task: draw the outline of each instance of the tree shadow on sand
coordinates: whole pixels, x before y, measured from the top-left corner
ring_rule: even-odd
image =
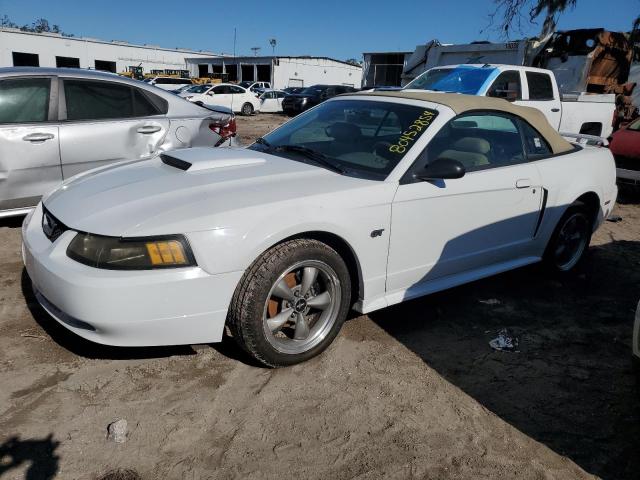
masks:
[[[49,434],[46,438],[23,440],[16,436],[10,438],[0,445],[0,478],[6,473],[21,467],[26,464],[29,465],[25,475],[25,480],[47,480],[55,478],[59,468],[59,456],[54,453],[61,442],[53,441],[53,435]]]

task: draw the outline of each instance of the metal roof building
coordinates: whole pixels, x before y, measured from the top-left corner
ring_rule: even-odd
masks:
[[[338,60],[326,57],[300,56],[256,56],[222,57],[218,56],[210,58],[187,58],[187,65],[191,76],[200,77],[205,77],[210,74],[225,75],[227,81],[239,82],[246,81],[259,81],[270,82],[273,88],[281,89],[288,87],[305,87],[316,84],[333,84],[360,87],[362,79],[362,67]]]
[[[0,67],[22,66],[87,68],[115,72],[127,71],[129,66],[142,66],[144,73],[148,73],[152,70],[163,70],[167,69],[182,70],[186,69],[185,58],[210,58],[220,56],[212,52],[199,51],[177,48],[167,48],[151,45],[137,45],[119,41],[107,41],[83,37],[70,37],[52,33],[34,33],[12,28],[0,28]]]

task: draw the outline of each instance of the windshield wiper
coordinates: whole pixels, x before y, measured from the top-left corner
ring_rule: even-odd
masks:
[[[341,168],[329,160],[328,157],[321,153],[306,147],[294,145],[280,145],[273,148],[273,151],[293,152],[303,154],[308,158],[322,165],[328,169],[340,174],[344,174],[346,172]]]

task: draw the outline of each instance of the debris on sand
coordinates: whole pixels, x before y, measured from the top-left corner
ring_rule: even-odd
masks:
[[[519,341],[518,337],[512,336],[509,331],[505,328],[498,331],[498,336],[490,341],[489,344],[493,349],[498,351],[515,352],[519,352],[518,348],[519,346]]]
[[[111,470],[98,478],[98,480],[141,480],[142,477],[134,470],[130,469],[118,469],[114,470]]]
[[[115,442],[116,443],[122,443],[126,442],[127,438],[128,428],[128,424],[126,419],[120,419],[109,424],[107,428],[107,439]]]
[[[622,217],[618,215],[610,215],[606,220],[610,222],[615,223],[622,221]]]

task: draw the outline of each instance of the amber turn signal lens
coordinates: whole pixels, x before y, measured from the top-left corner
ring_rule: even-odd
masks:
[[[176,240],[170,240],[166,241],[146,242],[147,251],[152,265],[157,266],[184,265],[190,264],[188,263],[182,244]]]

